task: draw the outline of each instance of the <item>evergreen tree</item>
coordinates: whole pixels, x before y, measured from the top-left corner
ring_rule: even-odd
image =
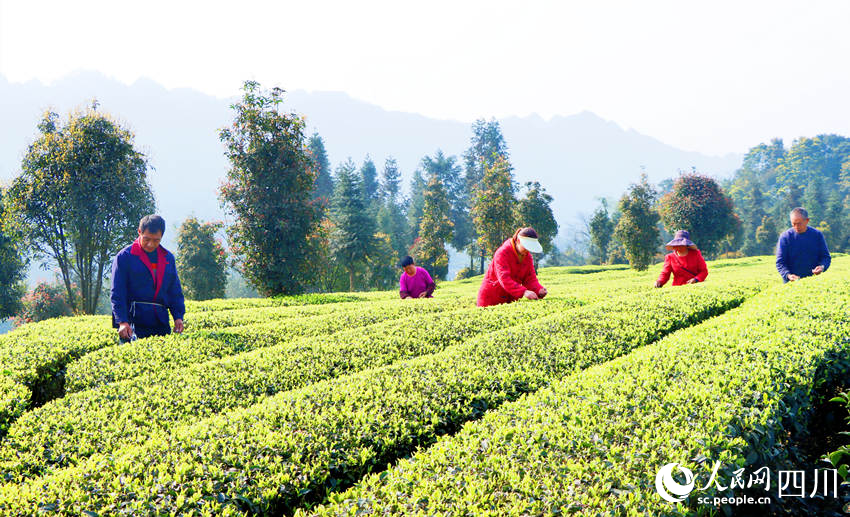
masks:
[[[756,242],[756,246],[753,255],[770,255],[775,253],[775,248],[778,241],[779,233],[774,222],[769,216],[764,215],[761,223],[757,228],[754,237]]]
[[[203,223],[194,217],[189,217],[179,227],[177,237],[177,253],[176,260],[184,293],[187,299],[194,300],[206,300],[224,297],[227,282],[226,261],[225,249],[216,237],[216,233],[223,227],[222,223]]]
[[[591,254],[595,259],[597,263],[602,264],[606,262],[609,252],[609,245],[613,237],[614,225],[609,215],[607,201],[602,198],[600,207],[596,209],[592,216],[588,225],[589,227],[590,240],[592,245]]]
[[[411,241],[406,219],[400,197],[401,176],[395,158],[388,158],[385,163],[380,187],[382,203],[378,213],[377,221],[379,232],[385,234],[389,239],[390,245],[396,256],[405,256]]]
[[[438,173],[433,171],[428,174],[428,182],[424,193],[423,214],[420,226],[419,237],[415,249],[416,260],[429,271],[433,278],[445,279],[448,271],[448,255],[445,248],[446,242],[451,238],[453,225],[450,219],[450,210],[446,191]]]
[[[339,166],[336,171],[335,189],[331,205],[331,217],[333,228],[330,238],[330,244],[333,255],[349,274],[349,290],[353,291],[355,287],[355,272],[359,266],[365,265],[374,244],[375,222],[367,211],[361,181],[357,174],[355,165],[350,158],[347,162]]]
[[[380,192],[377,169],[372,159],[367,155],[360,170],[361,184],[364,199],[370,209],[377,202],[380,196]]]
[[[512,236],[517,224],[515,220],[516,188],[513,178],[511,164],[504,158],[498,157],[492,166],[486,169],[479,188],[477,188],[471,211],[472,218],[478,237],[478,246],[486,256],[492,256],[504,240]],[[483,259],[480,270],[483,275]]]
[[[421,170],[417,169],[414,172],[410,185],[410,196],[407,208],[408,225],[411,231],[409,239],[411,242],[419,237],[419,231],[424,204],[424,192],[426,187],[426,183],[423,177]]]
[[[232,106],[236,114],[232,127],[221,131],[220,138],[226,145],[226,156],[232,165],[220,190],[220,198],[227,211],[235,217],[235,222],[227,229],[232,251],[246,279],[264,295],[292,294],[303,291],[310,268],[307,239],[318,226],[320,213],[314,205],[313,190],[316,180],[315,163],[308,150],[303,118],[293,113],[283,114],[278,111],[284,91],[276,87],[269,92],[262,91],[258,83],[248,80],[244,85],[244,94],[241,102]]]
[[[657,193],[649,183],[646,174],[642,174],[640,183],[631,185],[628,192],[621,198],[618,207],[620,217],[615,228],[615,237],[623,244],[626,256],[632,268],[641,271],[646,270],[651,262],[660,243],[658,227],[659,216],[654,209]]]
[[[528,182],[524,184],[526,189],[525,196],[518,202],[516,219],[519,226],[530,226],[536,230],[543,250],[543,257],[547,256],[552,250],[552,242],[558,232],[558,225],[551,208],[553,197],[546,192],[539,182]]]
[[[314,133],[309,139],[308,148],[315,164],[316,178],[314,185],[314,198],[318,200],[323,209],[329,205],[330,199],[333,193],[333,180],[331,175],[330,164],[322,137],[318,133]]]

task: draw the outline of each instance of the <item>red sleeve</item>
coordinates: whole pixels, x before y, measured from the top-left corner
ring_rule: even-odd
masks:
[[[672,256],[668,255],[665,255],[665,260],[663,268],[657,280],[662,286],[666,284],[669,279],[672,272],[672,264],[670,258]]]
[[[531,253],[529,253],[525,260],[528,261],[528,272],[522,285],[527,289],[532,291],[537,294],[543,287],[539,282],[537,278]]]
[[[698,265],[696,277],[700,283],[704,281],[708,275],[707,266],[705,261],[700,252],[698,250],[697,260],[698,258]]]
[[[514,252],[509,248],[501,248],[494,256],[493,260],[494,270],[497,278],[502,287],[511,295],[517,298],[521,298],[527,289],[511,276],[511,269],[508,261],[514,259],[510,255]]]

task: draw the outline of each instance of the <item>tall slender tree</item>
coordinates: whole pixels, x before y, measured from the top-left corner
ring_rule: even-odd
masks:
[[[358,267],[365,265],[374,244],[375,222],[367,210],[361,183],[354,163],[349,159],[336,169],[335,188],[331,206],[331,220],[333,224],[330,240],[332,253],[349,274],[349,291],[355,291],[355,273]]]
[[[435,170],[428,173],[428,182],[424,193],[423,216],[420,225],[419,238],[416,244],[416,259],[436,278],[445,279],[448,271],[448,255],[445,248],[446,242],[451,239],[453,225],[450,218],[450,209],[446,191],[440,176]]]
[[[369,155],[367,155],[360,170],[360,178],[364,199],[371,208],[378,200],[380,196],[380,192],[377,169],[374,162]]]
[[[390,245],[396,255],[401,256],[405,255],[411,241],[402,203],[400,198],[401,182],[401,177],[396,160],[390,157],[386,160],[381,182],[381,206],[378,213],[378,230],[389,237]]]
[[[420,169],[414,171],[410,184],[410,196],[407,203],[407,209],[408,225],[411,230],[410,240],[411,242],[418,238],[420,225],[424,204],[424,192],[427,184]]]
[[[231,165],[220,191],[220,198],[226,211],[236,219],[227,231],[232,251],[244,276],[264,295],[290,294],[303,291],[309,266],[307,237],[315,231],[321,216],[314,203],[313,191],[316,181],[316,164],[309,152],[304,130],[304,120],[294,113],[286,114],[278,112],[285,92],[277,87],[265,92],[256,81],[246,81],[241,102],[232,106],[235,116],[232,126],[221,131],[219,137],[226,147],[225,154]]]
[[[492,256],[505,239],[511,236],[516,228],[515,211],[516,200],[515,195],[517,188],[513,179],[512,168],[506,158],[498,157],[492,165],[486,169],[479,188],[477,188],[471,211],[472,218],[478,237],[478,246],[487,256]],[[483,259],[480,270],[483,275]]]
[[[333,193],[333,180],[331,175],[330,164],[322,137],[316,132],[310,137],[308,145],[309,150],[315,165],[316,177],[314,184],[314,198],[317,199],[323,210],[329,205],[330,199]]]
[[[473,134],[470,140],[470,144],[463,156],[465,168],[465,190],[463,198],[465,207],[470,213],[470,222],[472,221],[471,210],[474,204],[487,169],[493,166],[497,159],[509,160],[508,146],[501,131],[499,123],[493,119],[489,121],[478,119],[472,125]],[[475,256],[480,257],[480,269],[483,273],[485,253],[478,245],[480,235],[477,232],[477,227],[473,222],[470,226],[469,242],[467,249],[470,256],[470,267]]]
[[[607,200],[602,199],[600,206],[594,212],[588,224],[591,247],[591,255],[594,256],[598,263],[603,265],[607,260],[609,249],[609,245],[613,237],[614,224],[608,212]]]

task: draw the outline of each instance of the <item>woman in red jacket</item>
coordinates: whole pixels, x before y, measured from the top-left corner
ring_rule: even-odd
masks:
[[[534,268],[533,258],[530,252],[541,253],[542,249],[536,231],[531,227],[518,229],[513,237],[505,241],[495,253],[482,282],[478,293],[477,306],[482,307],[512,302],[524,297],[533,300],[545,297],[547,293],[546,289],[538,282]]]
[[[689,238],[689,231],[681,230],[676,232],[674,239],[667,243],[666,248],[674,252],[665,256],[665,261],[662,271],[655,284],[656,289],[662,287],[673,273],[673,286],[703,282],[708,274],[706,263],[697,247]]]

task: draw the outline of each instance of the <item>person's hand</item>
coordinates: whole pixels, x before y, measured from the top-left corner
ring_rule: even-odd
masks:
[[[181,319],[175,319],[174,322],[174,333],[179,334],[183,332],[184,328],[183,320]]]
[[[686,280],[686,284],[693,284],[698,282],[698,280],[695,276],[694,278],[692,278],[687,281]]]
[[[526,290],[524,293],[523,297],[530,300],[537,300],[539,299],[537,295],[537,294],[530,290]]]
[[[824,269],[822,265],[818,265],[817,267],[812,270],[812,272],[814,275],[818,275],[824,271]]]
[[[545,287],[543,287],[537,292],[538,298],[542,299],[548,294],[548,292]]]
[[[426,298],[428,293],[423,291],[418,297],[419,298]]]
[[[800,277],[794,274],[789,274],[787,277],[788,281],[792,281],[791,282],[795,281],[800,280]]]
[[[654,284],[654,287],[657,288],[661,288],[663,285],[660,281],[656,281]]]
[[[118,330],[119,336],[121,339],[128,340],[130,339],[132,332],[132,328],[128,322],[120,322]]]

